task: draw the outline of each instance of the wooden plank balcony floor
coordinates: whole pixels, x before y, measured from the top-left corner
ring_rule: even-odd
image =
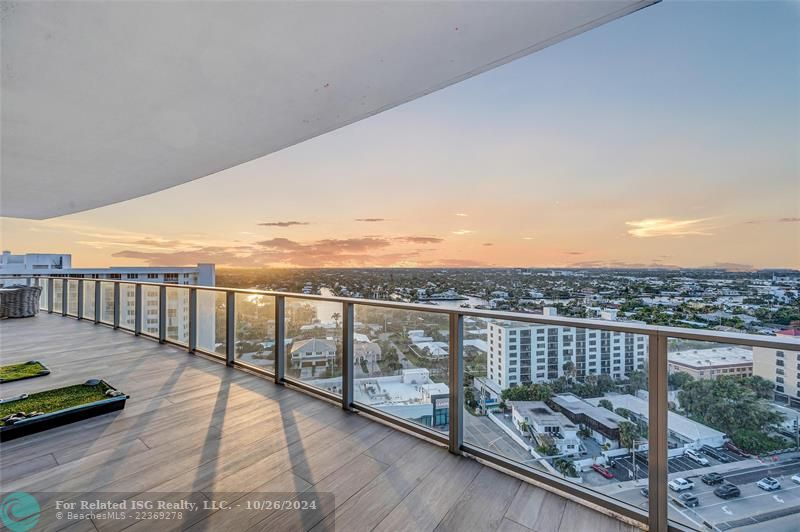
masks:
[[[195,492],[200,499],[221,492],[332,492],[335,502],[315,522],[288,522],[275,515],[209,511],[184,524],[192,530],[330,530],[329,524],[348,532],[361,530],[574,532],[633,531],[634,527],[470,459],[453,455],[443,448],[301,392],[168,345],[109,328],[54,315],[41,314],[33,318],[0,321],[0,354],[3,364],[39,359],[52,370],[49,376],[1,385],[0,393],[6,397],[102,378],[131,396],[124,410],[1,444],[0,449],[0,487],[2,491],[93,492]],[[143,528],[129,523],[103,526],[89,520],[70,526],[69,531],[133,529]],[[57,523],[42,523],[36,530],[59,530]]]

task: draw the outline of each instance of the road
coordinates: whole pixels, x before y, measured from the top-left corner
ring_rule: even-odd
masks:
[[[482,448],[496,453],[507,458],[535,468],[541,468],[537,461],[499,427],[486,416],[474,416],[465,410],[464,437],[465,441]]]

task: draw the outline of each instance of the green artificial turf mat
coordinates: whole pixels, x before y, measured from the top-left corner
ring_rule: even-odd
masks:
[[[8,382],[36,376],[39,376],[40,372],[46,369],[41,363],[37,362],[32,363],[28,362],[24,363],[0,366],[0,382]]]
[[[107,385],[101,383],[96,385],[88,385],[80,384],[32,394],[27,398],[7,403],[0,403],[0,418],[18,412],[36,412],[49,413],[106,399],[105,392],[109,389]],[[0,425],[5,425],[1,420]]]

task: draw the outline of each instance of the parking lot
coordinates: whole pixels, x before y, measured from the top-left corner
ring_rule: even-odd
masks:
[[[748,459],[724,449],[714,449],[716,453],[729,461],[722,462],[705,454],[702,455],[709,461],[709,466],[704,466],[685,456],[679,456],[668,459],[669,474],[699,470],[724,463],[732,463],[742,461]],[[621,457],[615,459],[615,466],[610,469],[619,480],[641,480],[647,478],[648,458],[646,452],[637,452],[635,467],[631,456]],[[702,474],[700,470],[692,474]]]
[[[800,513],[800,485],[791,481],[791,475],[800,473],[800,457],[793,455],[785,455],[774,461],[750,460],[741,468],[721,472],[725,479],[740,488],[741,496],[726,500],[720,498],[713,493],[716,487],[703,484],[700,477],[712,469],[693,466],[694,471],[679,472],[670,478],[681,476],[694,482],[694,487],[688,491],[698,497],[698,507],[686,508],[675,500],[678,494],[670,491],[671,501],[669,505],[670,517],[696,529],[730,530],[744,527],[748,530],[770,532],[797,532]],[[640,481],[638,486],[616,492],[613,496],[642,508],[647,508],[647,500],[640,492],[640,487],[646,483]],[[756,483],[767,475],[779,480],[781,488],[775,491],[766,491],[757,487]],[[680,467],[685,459],[681,458],[675,465]],[[672,463],[669,471],[673,472]]]

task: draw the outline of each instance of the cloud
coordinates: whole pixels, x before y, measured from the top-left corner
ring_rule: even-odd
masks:
[[[460,230],[452,231],[452,234],[457,235],[465,235],[470,234],[474,232],[473,230],[462,229]]]
[[[360,222],[382,222],[387,220],[384,218],[358,218],[354,220]]]
[[[778,220],[779,222],[786,223],[796,223],[800,222],[800,217],[786,217]]]
[[[409,243],[418,244],[434,244],[443,242],[445,239],[437,237],[417,236],[405,236],[403,237],[396,237],[395,240]]]
[[[638,221],[628,221],[624,223],[630,227],[627,234],[639,238],[646,238],[668,236],[708,236],[713,233],[708,232],[708,228],[703,225],[708,219],[681,220],[663,219],[646,219]]]
[[[526,236],[521,238],[524,240],[532,240],[535,238],[531,236]]]
[[[487,247],[495,245],[492,243],[483,243],[482,246],[487,246]]]
[[[582,251],[565,251],[562,253],[569,255],[582,255],[585,253]]]
[[[468,214],[464,213],[455,213],[455,216],[462,217],[468,217]]]
[[[279,227],[287,227],[294,226],[309,225],[309,222],[289,221],[280,221],[276,222],[269,222],[259,223],[258,226]]]

